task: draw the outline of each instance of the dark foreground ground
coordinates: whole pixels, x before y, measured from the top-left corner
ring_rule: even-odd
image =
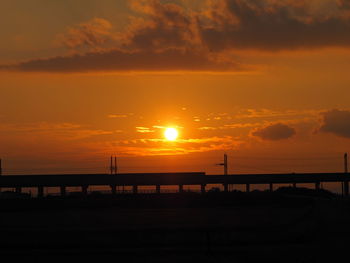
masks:
[[[322,191],[284,188],[273,193],[265,192],[243,193],[239,192],[225,193],[209,193],[205,195],[190,193],[181,194],[108,196],[96,195],[82,198],[78,197],[13,200],[0,200],[0,259],[11,258],[54,260],[60,259],[95,260],[114,260],[122,262],[307,262],[340,262],[343,255],[348,263],[350,245],[350,201]]]

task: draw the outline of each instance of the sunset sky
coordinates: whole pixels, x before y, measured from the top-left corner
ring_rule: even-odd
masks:
[[[214,164],[222,162],[224,152],[229,155],[229,173],[342,172],[343,153],[350,149],[350,0],[105,0],[2,0],[0,11],[0,153],[5,174],[25,173],[96,172],[108,172],[108,157],[113,154],[119,156],[119,172],[201,171],[218,174],[222,173],[222,168]],[[179,135],[175,142],[164,139],[165,127],[177,128]]]

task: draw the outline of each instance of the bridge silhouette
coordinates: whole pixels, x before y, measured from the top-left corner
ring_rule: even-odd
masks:
[[[337,182],[341,184],[345,196],[349,196],[349,187],[350,175],[346,173],[303,173],[281,174],[239,174],[217,175],[207,175],[203,172],[189,172],[185,173],[136,173],[114,174],[72,174],[22,175],[0,176],[0,188],[15,188],[17,193],[21,193],[22,188],[37,188],[38,192],[38,197],[44,197],[44,188],[51,187],[59,187],[61,196],[66,196],[66,187],[81,187],[82,194],[87,194],[89,186],[110,186],[112,195],[117,193],[117,187],[132,187],[132,192],[135,194],[139,193],[139,186],[156,186],[156,193],[161,193],[161,186],[177,186],[180,193],[184,191],[184,186],[199,186],[202,193],[206,193],[206,186],[210,184],[218,185],[222,185],[225,192],[230,191],[230,186],[237,185],[245,185],[246,192],[250,192],[250,185],[269,185],[270,191],[273,191],[274,184],[300,184],[309,183],[314,184],[315,189],[320,189],[321,183],[325,182]]]

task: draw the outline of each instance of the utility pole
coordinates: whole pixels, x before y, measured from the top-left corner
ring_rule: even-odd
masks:
[[[114,160],[114,174],[116,175],[118,170],[117,165],[117,158],[115,155]]]
[[[110,173],[112,176],[113,173],[113,169],[114,171],[113,166],[113,156],[111,156],[110,159]]]
[[[226,153],[224,155],[224,161],[223,163],[219,163],[216,165],[223,166],[224,168],[224,175],[228,175],[228,157]]]
[[[0,157],[0,177],[2,174],[2,159]]]
[[[112,155],[110,158],[110,174],[112,175],[116,175],[118,170],[117,165],[117,157]]]
[[[344,171],[346,177],[348,174],[348,156],[346,152],[344,155]],[[343,184],[344,191],[343,189],[343,191],[345,196],[348,196],[349,194],[349,181],[346,179]]]
[[[344,155],[344,171],[347,175],[348,171],[348,156],[346,152]]]
[[[0,157],[0,176],[2,176],[2,160]],[[0,189],[0,194],[1,192],[1,187]]]

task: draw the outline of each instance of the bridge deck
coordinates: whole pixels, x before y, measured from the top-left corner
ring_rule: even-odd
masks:
[[[343,173],[311,173],[289,174],[244,174],[220,175],[205,175],[205,173],[140,173],[134,174],[119,174],[115,175],[103,174],[72,174],[50,175],[27,175],[5,176],[0,176],[0,187],[59,187],[101,185],[112,185],[116,186],[129,185],[145,186],[152,185],[195,185],[218,184],[268,184],[309,183],[332,182],[342,182],[350,181],[350,175]]]

